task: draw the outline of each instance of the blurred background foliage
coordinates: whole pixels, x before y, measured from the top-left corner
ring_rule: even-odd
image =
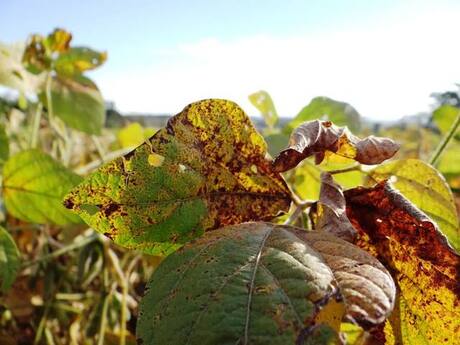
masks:
[[[130,151],[152,135],[158,129],[141,124],[136,118],[124,117],[106,105],[98,87],[85,73],[103,64],[108,57],[107,53],[72,45],[72,35],[65,30],[57,29],[47,36],[31,35],[26,43],[21,45],[0,44],[0,85],[16,91],[14,97],[0,97],[0,159],[2,185],[0,205],[0,344],[135,344],[134,336],[139,302],[149,277],[162,259],[122,249],[89,228],[61,205],[62,196],[85,176],[104,163]],[[275,102],[266,90],[249,94],[249,99],[262,116],[253,120],[265,137],[272,157],[286,147],[291,130],[304,121],[315,119],[331,120],[338,126],[348,126],[356,136],[373,135],[391,137],[403,145],[395,160],[378,168],[358,166],[350,160],[331,154],[318,166],[311,160],[305,160],[298,169],[285,174],[293,189],[303,199],[318,200],[321,171],[342,171],[334,177],[345,189],[373,183],[384,178],[393,178],[397,188],[438,223],[454,247],[460,249],[457,214],[460,203],[460,131],[453,132],[453,138],[443,146],[443,139],[459,121],[460,105],[459,89],[432,94],[438,104],[431,115],[391,124],[367,121],[349,104],[323,96],[314,98],[292,118],[279,118]],[[354,326],[344,325],[350,343],[358,343],[360,334]],[[307,216],[300,219],[308,226]]]

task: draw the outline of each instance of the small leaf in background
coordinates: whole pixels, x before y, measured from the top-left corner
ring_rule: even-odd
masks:
[[[310,103],[302,109],[296,117],[285,127],[283,131],[288,134],[304,122],[318,119],[330,121],[339,126],[348,126],[352,131],[357,132],[360,130],[360,114],[350,105],[348,103],[337,101],[327,97],[317,97],[312,99]]]
[[[346,127],[338,127],[330,122],[316,120],[303,123],[292,132],[289,142],[289,147],[281,152],[274,162],[275,171],[283,172],[291,169],[298,165],[301,161],[310,156],[314,155],[316,164],[321,163],[326,155],[331,152],[344,157],[353,159],[364,164],[377,164],[392,157],[399,150],[399,145],[391,139],[372,136],[360,139],[349,132]]]
[[[0,292],[6,292],[10,288],[15,280],[18,271],[20,266],[20,255],[16,245],[13,239],[7,231],[7,230],[0,226]]]
[[[22,220],[35,223],[44,224],[48,223],[62,225],[81,222],[80,218],[71,212],[65,209],[62,204],[62,198],[70,189],[82,181],[81,177],[73,173],[51,157],[44,153],[38,150],[25,150],[9,158],[3,168],[3,197],[7,210],[15,217]]]
[[[83,76],[76,76],[72,78],[68,78],[57,76],[53,78],[51,86],[51,96],[54,115],[60,118],[66,124],[70,127],[89,134],[99,135],[105,121],[105,106],[103,98],[96,85],[89,79]],[[46,106],[46,93],[42,92],[39,97]]]
[[[272,172],[271,161],[266,158],[266,145],[262,137],[257,133],[246,114],[235,103],[224,100],[204,100],[187,106],[182,112],[169,120],[168,125],[132,152],[102,167],[68,195],[65,202],[66,206],[77,212],[90,226],[112,238],[116,243],[131,248],[138,248],[150,254],[169,254],[186,242],[223,225],[239,223],[250,220],[268,220],[289,209],[290,193],[280,174]]]
[[[458,341],[460,313],[460,257],[450,246],[435,224],[392,187],[388,182],[382,182],[371,188],[358,188],[344,192],[347,203],[347,216],[358,231],[359,237],[357,244],[379,258],[384,265],[391,270],[399,288],[399,302],[394,313],[399,313],[397,322],[385,326],[385,336],[389,344],[452,344]],[[394,322],[395,315],[391,315]]]
[[[103,52],[98,52],[89,48],[83,47],[73,47],[62,53],[58,57],[55,62],[54,67],[56,71],[59,75],[71,77],[73,76],[80,75],[87,70],[91,70],[103,64],[107,59],[107,53]]]
[[[53,62],[59,54],[68,50],[72,35],[68,32],[62,29],[56,29],[46,37],[36,34],[30,36],[25,48],[22,60],[28,71],[34,74],[38,74],[45,71],[48,71],[52,69]]]
[[[265,121],[265,122],[269,128],[274,128],[278,121],[278,115],[271,97],[266,91],[261,90],[253,94],[249,95],[249,99],[252,104],[259,110]]]
[[[30,74],[25,68],[22,63],[22,57],[24,49],[24,44],[19,44],[7,45],[0,42],[0,85],[15,89],[23,93],[34,93],[42,82],[41,78]]]
[[[440,229],[454,247],[460,252],[460,229],[457,212],[453,196],[451,191],[444,178],[438,171],[428,164],[416,159],[406,159],[404,160],[399,160],[382,165],[369,172],[370,183],[380,182],[391,178],[392,184],[399,191],[417,207],[436,222]]]
[[[441,156],[437,165],[437,169],[441,172],[443,176],[447,181],[451,189],[455,192],[460,192],[460,142],[451,142],[447,148],[443,152]]]
[[[315,230],[320,231],[327,232],[345,240],[351,242],[353,242],[356,237],[356,232],[346,215],[346,204],[344,195],[341,187],[334,180],[331,174],[327,173],[321,173],[321,185],[320,194],[318,202],[313,205],[310,211],[310,215],[314,220],[314,226]]]
[[[228,227],[206,234],[203,238],[191,243],[166,259],[154,273],[147,288],[147,292],[141,303],[136,335],[144,345],[165,344],[213,345],[218,344],[324,344],[339,343],[337,336],[342,318],[352,320],[367,327],[383,322],[393,308],[395,287],[391,276],[377,260],[354,245],[326,233],[307,232],[303,229],[266,223],[247,223]]]
[[[118,142],[121,148],[134,148],[138,146],[153,135],[151,128],[145,128],[140,124],[136,122],[127,125],[121,129],[117,132],[117,136]]]
[[[442,105],[433,112],[432,118],[434,122],[440,130],[442,134],[446,134],[454,123],[459,114],[460,109],[451,105]],[[460,140],[460,133],[458,130],[454,137],[458,140]]]
[[[0,125],[0,164],[2,164],[8,159],[9,155],[9,140],[4,127]]]

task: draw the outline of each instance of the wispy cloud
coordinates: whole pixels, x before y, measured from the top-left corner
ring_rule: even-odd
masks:
[[[325,28],[324,32],[317,34],[300,34],[294,37],[255,36],[232,40],[223,40],[212,37],[195,42],[179,45],[168,51],[161,51],[161,62],[143,66],[139,69],[111,75],[101,76],[99,82],[106,98],[114,100],[119,108],[124,111],[176,113],[188,103],[199,99],[212,97],[227,98],[236,101],[250,114],[257,114],[247,100],[247,94],[263,88],[272,94],[280,114],[293,117],[314,96],[324,95],[351,103],[365,116],[382,119],[391,119],[429,109],[431,92],[445,90],[453,87],[453,83],[460,81],[460,46],[457,42],[460,31],[458,24],[460,15],[458,11],[438,9],[434,12],[430,10],[416,15],[401,12],[364,30],[358,29],[331,33]]]

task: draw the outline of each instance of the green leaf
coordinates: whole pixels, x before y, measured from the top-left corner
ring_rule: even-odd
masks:
[[[293,130],[306,121],[321,119],[322,120],[327,120],[333,122],[338,126],[347,126],[352,131],[357,133],[360,129],[360,114],[350,105],[348,103],[337,101],[327,97],[316,97],[306,106],[305,106],[291,122],[287,124],[283,131],[289,135]]]
[[[392,181],[392,185],[429,217],[438,224],[441,230],[456,250],[460,250],[459,222],[455,204],[452,193],[448,185],[443,177],[436,169],[424,162],[416,159],[406,159],[404,160],[399,160],[382,165],[370,172],[370,178],[376,181],[369,180],[369,182],[379,182],[393,177]]]
[[[278,115],[271,97],[266,91],[261,90],[253,94],[249,95],[249,99],[252,104],[259,110],[269,128],[273,128],[278,121]]]
[[[9,155],[9,140],[4,127],[0,125],[0,164],[2,164],[8,159]]]
[[[443,134],[448,133],[450,129],[458,115],[460,109],[456,107],[449,105],[442,105],[433,112],[433,120],[441,132]],[[460,131],[456,131],[455,138],[460,141]]]
[[[168,344],[210,345],[221,344],[283,344],[338,344],[337,334],[343,317],[362,324],[373,325],[382,322],[392,309],[395,296],[395,287],[391,276],[379,262],[364,251],[349,243],[326,233],[307,232],[303,229],[266,223],[245,223],[217,230],[192,243],[165,259],[153,275],[148,285],[146,294],[141,302],[137,333],[139,340],[145,345]]]
[[[136,147],[141,144],[153,134],[148,129],[144,129],[139,123],[135,122],[126,126],[118,131],[117,136],[119,144],[123,148],[132,148]]]
[[[101,65],[105,62],[107,58],[107,54],[104,52],[98,52],[89,48],[83,47],[73,47],[62,53],[58,57],[54,63],[54,67],[56,71],[59,75],[70,77],[78,75],[81,75],[84,71],[89,70],[96,68]]]
[[[11,157],[5,164],[3,170],[3,195],[6,207],[9,213],[19,219],[30,222],[42,224],[52,223],[53,224],[63,225],[73,223],[81,223],[79,217],[65,209],[62,205],[61,201],[63,196],[74,186],[81,182],[82,178],[68,170],[62,165],[46,154],[38,150],[28,150],[19,153]]]
[[[13,239],[8,232],[4,228],[0,226],[0,291],[5,292],[10,288],[15,280],[18,271],[20,266],[20,255],[15,243]]]
[[[71,78],[65,78],[58,76],[53,78],[51,89],[51,96],[54,115],[58,117],[70,127],[89,134],[100,134],[102,128],[105,121],[105,108],[104,101],[96,85],[89,79],[83,76],[78,76]],[[44,91],[40,96],[42,101],[46,106],[46,96]]]
[[[162,129],[134,151],[102,167],[68,195],[65,202],[66,206],[77,212],[90,226],[112,238],[116,243],[129,248],[139,248],[150,254],[169,254],[184,243],[220,226],[252,220],[262,220],[271,219],[290,207],[290,193],[281,175],[272,171],[271,160],[266,159],[266,144],[261,136],[257,133],[246,114],[235,103],[224,100],[204,100],[187,106],[181,113],[170,119],[166,128]]]

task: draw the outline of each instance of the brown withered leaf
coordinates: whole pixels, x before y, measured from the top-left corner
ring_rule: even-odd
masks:
[[[348,217],[358,232],[359,237],[356,243],[376,256],[391,271],[399,286],[400,293],[395,315],[392,315],[392,323],[386,325],[384,332],[388,344],[454,344],[460,332],[460,256],[450,247],[446,239],[440,232],[436,224],[406,199],[387,182],[382,182],[371,188],[356,188],[345,192]]]
[[[321,175],[321,183],[320,194],[318,202],[313,205],[310,210],[310,216],[316,230],[327,232],[350,242],[353,242],[357,233],[348,219],[346,213],[346,204],[344,195],[341,186],[336,183],[330,173],[324,172]]]
[[[274,165],[275,170],[279,172],[283,172],[291,169],[298,165],[301,161],[310,156],[315,155],[316,164],[321,163],[327,153],[332,152],[341,156],[353,159],[363,164],[378,164],[391,157],[399,150],[399,144],[388,138],[376,137],[371,135],[363,139],[356,137],[349,131],[347,127],[339,127],[328,121],[315,120],[306,122],[295,129],[292,133],[289,142],[289,147],[281,152],[275,160]]]

